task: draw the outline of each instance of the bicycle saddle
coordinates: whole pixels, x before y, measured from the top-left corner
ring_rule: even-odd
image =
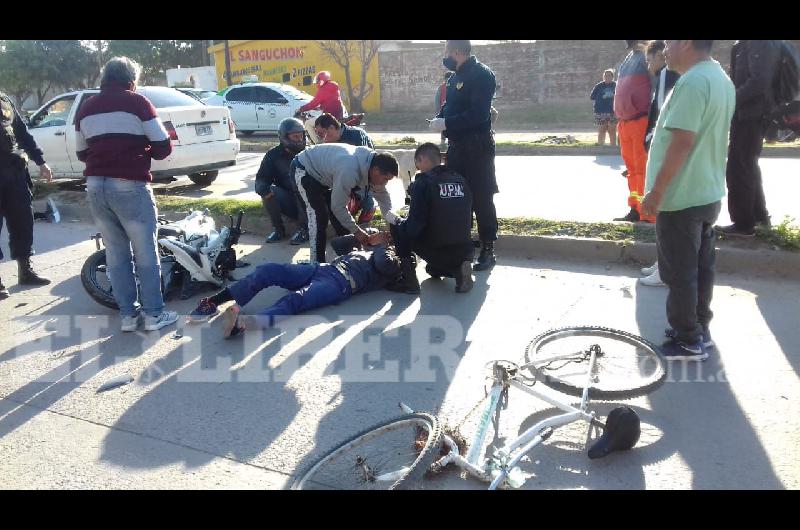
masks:
[[[615,451],[628,450],[634,447],[640,436],[640,419],[634,410],[629,407],[625,406],[613,409],[609,414],[606,420],[604,432],[588,450],[588,458],[593,459],[602,458]]]

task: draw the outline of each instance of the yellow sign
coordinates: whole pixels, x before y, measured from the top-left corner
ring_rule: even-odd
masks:
[[[349,100],[345,72],[332,58],[325,54],[315,41],[229,40],[231,80],[233,85],[257,77],[259,82],[273,82],[291,85],[312,95],[316,94],[317,88],[313,81],[317,73],[324,70],[331,72],[332,79],[339,85],[342,99],[348,111],[352,111],[352,106]],[[378,60],[377,53],[368,67],[362,104],[365,111],[377,113],[380,109],[380,89]],[[225,87],[225,69],[224,44],[218,44],[209,48],[209,52],[214,54],[219,87]],[[359,94],[362,67],[358,55],[351,57],[350,75],[354,94]]]

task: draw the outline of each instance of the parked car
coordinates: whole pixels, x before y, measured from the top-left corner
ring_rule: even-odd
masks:
[[[174,87],[179,91],[183,93],[191,96],[197,99],[202,102],[206,102],[206,100],[218,94],[216,91],[196,88],[190,88]]]
[[[235,134],[235,128],[228,109],[206,105],[191,97],[172,88],[162,87],[137,87],[137,93],[144,95],[151,101],[170,136],[173,146],[172,154],[164,160],[152,160],[151,171],[154,181],[167,180],[173,176],[186,175],[197,185],[210,185],[217,177],[219,169],[235,165],[240,148],[240,143]],[[87,89],[63,94],[51,100],[33,114],[28,121],[29,130],[43,151],[45,159],[57,178],[82,178],[85,166],[76,156],[76,133],[74,125],[75,116],[82,105],[98,93],[100,89]]]
[[[256,131],[277,132],[278,126],[283,119],[294,116],[298,109],[313,99],[312,96],[290,85],[275,83],[253,82],[233,85],[221,93],[206,100],[206,104],[224,106],[230,109],[231,115],[235,122],[237,129],[244,135],[249,135]]]

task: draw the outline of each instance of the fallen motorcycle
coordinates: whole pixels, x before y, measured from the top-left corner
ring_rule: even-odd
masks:
[[[230,274],[242,262],[237,262],[234,246],[239,242],[243,212],[239,212],[236,222],[230,216],[230,226],[225,226],[217,233],[214,220],[208,212],[194,211],[182,220],[172,223],[160,216],[157,236],[161,268],[162,290],[166,299],[178,285],[181,290],[180,299],[187,299],[203,288],[219,288],[231,279]],[[102,235],[98,233],[90,238],[96,241],[97,251],[89,256],[82,267],[81,278],[83,286],[89,295],[100,304],[113,309],[118,309],[108,274],[105,248],[101,249]],[[137,279],[137,292],[139,287]]]

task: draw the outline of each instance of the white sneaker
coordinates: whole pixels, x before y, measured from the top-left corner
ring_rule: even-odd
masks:
[[[167,311],[163,311],[159,316],[147,316],[145,319],[145,325],[144,329],[147,331],[154,331],[159,330],[164,327],[175,323],[179,319],[177,312]]]
[[[121,320],[121,332],[132,332],[136,331],[141,321],[141,314],[134,316],[123,316]]]
[[[640,271],[642,276],[650,276],[655,272],[657,271],[658,267],[658,262],[656,261],[652,266],[640,269]]]
[[[646,277],[640,278],[639,281],[642,285],[658,287],[659,286],[666,286],[661,279],[660,274],[657,267],[654,272],[650,275]]]

